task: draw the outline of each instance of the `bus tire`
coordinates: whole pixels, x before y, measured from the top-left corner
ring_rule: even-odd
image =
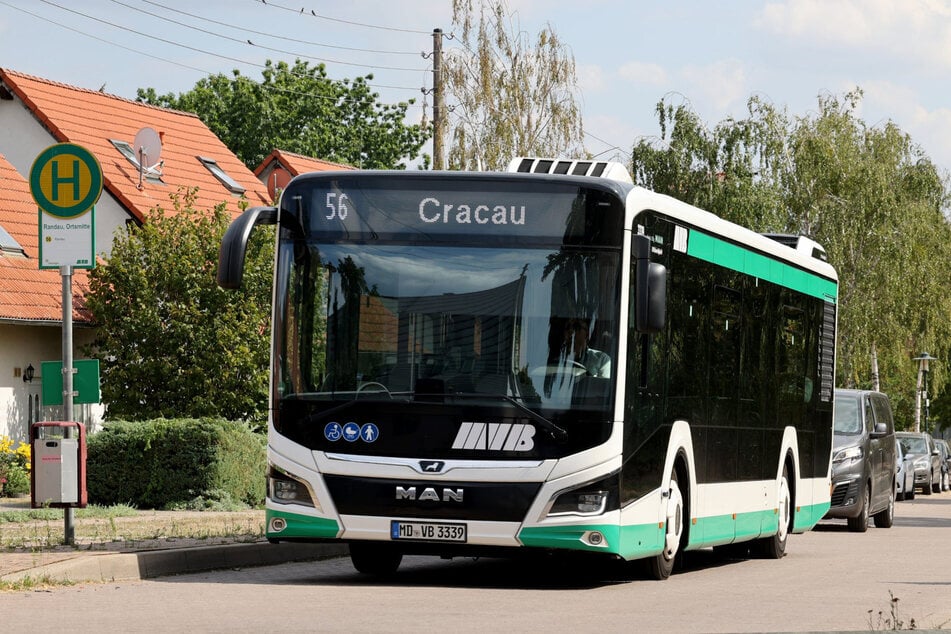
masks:
[[[666,580],[672,572],[677,558],[682,552],[682,548],[686,541],[685,520],[685,497],[682,493],[679,483],[677,468],[675,467],[669,482],[665,526],[665,539],[664,550],[659,554],[648,559],[648,571],[651,577],[657,580]]]
[[[402,554],[385,543],[367,542],[351,542],[349,546],[351,561],[355,569],[362,574],[378,576],[388,576],[394,574],[398,569],[402,559]]]
[[[787,462],[782,470],[777,500],[778,526],[776,533],[768,537],[758,539],[755,543],[755,550],[762,557],[768,559],[779,559],[784,556],[792,519],[792,497],[789,482],[789,467]]]

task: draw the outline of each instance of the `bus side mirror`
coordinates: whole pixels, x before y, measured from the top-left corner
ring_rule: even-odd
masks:
[[[278,216],[278,211],[276,207],[254,207],[248,209],[233,221],[225,232],[219,252],[219,260],[217,276],[217,282],[223,289],[238,289],[241,285],[248,241],[253,228],[260,224],[276,224]]]
[[[666,321],[666,283],[667,271],[665,266],[650,261],[651,244],[649,237],[637,234],[634,238],[634,253],[636,262],[635,275],[635,288],[634,309],[635,329],[641,333],[656,333],[662,330]]]

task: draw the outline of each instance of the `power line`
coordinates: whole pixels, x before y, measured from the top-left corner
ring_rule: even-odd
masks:
[[[210,76],[217,73],[208,70],[144,52],[86,32],[41,15],[11,4],[5,0],[0,0],[0,4],[40,20],[91,39],[161,62],[177,66],[202,73]],[[271,85],[259,84],[266,89],[291,94],[306,98],[317,98],[331,100],[337,100],[335,97],[313,93],[305,93],[282,88]],[[383,88],[418,91],[420,88],[414,88],[398,86],[390,86],[366,83],[365,85],[370,88]],[[240,62],[247,65],[264,69],[266,65],[249,62]],[[412,107],[422,107],[421,104],[407,104]],[[380,103],[381,106],[394,106],[397,104],[388,104]],[[216,57],[225,57],[212,53],[206,53]],[[191,49],[200,52],[205,52],[198,49]]]
[[[176,13],[221,26],[257,35],[262,35],[276,39],[313,46],[358,52],[393,55],[420,55],[419,51],[402,51],[369,49],[334,45],[289,37],[255,30],[223,22],[170,7],[151,0],[140,0],[146,4],[152,5],[170,12]]]
[[[268,66],[259,63],[209,51],[156,36],[110,22],[106,20],[77,11],[48,0],[41,0],[41,2],[64,11],[128,32],[150,39],[203,54],[252,67],[263,69]],[[126,50],[131,50],[148,57],[212,75],[216,73],[210,72],[160,57],[143,53],[135,49],[123,46],[51,20],[5,2],[0,1],[0,3],[37,18],[86,36],[117,46]],[[419,91],[418,87],[399,86],[375,84],[366,84],[372,88],[383,88],[399,90]],[[419,72],[424,69],[417,68],[408,70]]]
[[[335,18],[319,14],[311,9],[308,15],[305,8],[298,9],[280,5],[275,2],[266,0],[255,0],[267,6],[288,11],[303,16],[311,16],[320,19],[362,27],[388,31],[409,33],[425,35],[430,35],[430,32],[418,30],[397,28],[358,22]]]
[[[22,8],[10,4],[4,0],[0,0],[0,4],[29,15],[37,19],[89,38],[120,48],[124,50],[136,53],[152,59],[210,75],[214,74],[213,72],[143,52],[139,50],[119,44],[110,40],[93,35]]]
[[[420,68],[391,67],[358,63],[315,57],[299,53],[257,44],[248,39],[243,40],[225,35],[209,30],[183,23],[161,15],[125,3],[118,0],[111,0],[113,3],[171,23],[180,26],[242,45],[249,45],[253,47],[299,58],[309,59],[314,61],[383,70],[419,72]],[[78,12],[77,13],[86,17],[92,17]],[[42,1],[58,6],[47,0]],[[98,19],[93,17],[90,19]]]

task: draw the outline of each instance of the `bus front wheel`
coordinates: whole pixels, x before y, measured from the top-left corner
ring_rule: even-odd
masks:
[[[676,559],[681,549],[684,533],[684,514],[685,509],[684,500],[679,484],[676,468],[671,475],[666,503],[664,548],[661,553],[648,560],[649,572],[654,579],[661,580],[667,579],[673,570]]]
[[[386,576],[394,574],[398,569],[402,559],[402,554],[385,543],[367,542],[351,542],[349,546],[351,561],[355,569],[362,574],[378,576]]]
[[[777,502],[778,527],[776,534],[757,540],[756,549],[761,556],[768,559],[779,559],[784,556],[791,522],[792,504],[792,498],[789,484],[788,465],[783,468],[780,481]]]

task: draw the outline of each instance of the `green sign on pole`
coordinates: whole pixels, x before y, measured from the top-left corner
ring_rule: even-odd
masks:
[[[76,371],[73,377],[73,386],[75,393],[73,402],[79,404],[95,404],[101,401],[99,366],[99,359],[73,360],[73,366]],[[41,365],[42,387],[42,406],[59,406],[63,404],[63,361],[43,361]]]

